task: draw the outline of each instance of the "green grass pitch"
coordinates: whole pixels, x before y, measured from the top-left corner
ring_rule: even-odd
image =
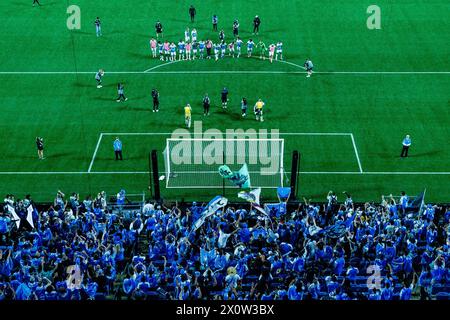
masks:
[[[38,201],[50,201],[58,188],[67,193],[77,191],[83,196],[103,190],[112,195],[123,187],[129,193],[148,192],[149,175],[141,172],[148,170],[148,153],[153,147],[161,151],[165,143],[165,136],[120,136],[124,144],[124,162],[113,161],[112,143],[114,135],[103,136],[93,163],[92,159],[101,133],[166,133],[184,126],[183,107],[187,102],[193,106],[193,120],[202,120],[204,129],[265,128],[294,133],[351,133],[343,136],[286,136],[285,166],[289,168],[292,149],[297,148],[302,155],[299,195],[322,201],[328,190],[349,191],[356,201],[377,201],[382,194],[399,193],[402,189],[412,196],[427,188],[426,200],[448,202],[450,198],[449,108],[450,104],[450,27],[448,1],[440,0],[424,1],[375,1],[381,9],[381,30],[369,30],[366,24],[368,7],[373,1],[360,0],[330,1],[294,0],[264,1],[142,1],[77,0],[69,1],[42,0],[43,7],[32,7],[32,1],[7,0],[0,3],[0,18],[3,26],[0,72],[1,121],[0,126],[0,194],[12,193],[21,198],[28,192]],[[234,18],[239,19],[241,36],[245,42],[251,37],[269,44],[278,40],[283,41],[286,64],[243,58],[216,61],[197,60],[164,65],[160,60],[151,58],[148,41],[154,34],[154,24],[159,18],[165,27],[164,37],[175,42],[182,38],[185,27],[196,27],[200,38],[218,39],[211,25],[211,14],[217,14],[228,39],[232,36],[231,28]],[[244,95],[252,106],[260,96],[266,103],[265,123],[257,123],[252,116],[241,120],[239,102]],[[164,198],[208,201],[218,190],[162,189]],[[81,8],[81,30],[68,30],[66,9],[73,3]],[[413,142],[408,159],[400,159],[401,141],[405,134],[410,134]],[[202,116],[201,98],[206,91],[212,99],[212,115],[206,119]],[[152,114],[150,92],[154,86],[160,91],[161,112]],[[226,85],[230,92],[230,109],[225,112],[220,109],[220,89]],[[45,160],[38,161],[34,139],[39,135],[45,138]],[[307,57],[314,62],[316,74],[307,79],[300,66]],[[119,81],[124,83],[128,102],[116,103],[116,86]],[[260,36],[252,36],[252,19],[257,13],[262,19]],[[105,69],[104,88],[96,89],[94,74],[100,68]],[[102,21],[103,36],[97,39],[93,22],[98,15]],[[192,3],[197,9],[196,23],[189,22],[188,9]],[[262,191],[265,198],[272,198],[274,191]],[[227,197],[235,198],[235,190],[227,190]]]

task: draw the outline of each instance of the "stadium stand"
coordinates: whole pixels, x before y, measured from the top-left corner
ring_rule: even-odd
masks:
[[[75,193],[67,201],[62,191],[58,193],[52,206],[36,205],[29,196],[22,200],[15,200],[13,195],[6,195],[0,214],[0,300],[96,300],[115,299],[152,300],[159,299],[196,300],[200,299],[229,300],[394,300],[425,299],[448,300],[450,295],[450,273],[448,269],[450,248],[450,211],[447,205],[428,205],[418,210],[405,210],[401,206],[385,201],[381,204],[331,203],[288,203],[286,214],[276,210],[270,211],[270,219],[245,203],[230,204],[209,217],[196,231],[192,226],[204,213],[205,204],[185,203],[175,205],[147,202],[143,207],[127,208],[123,190],[112,204],[107,202],[105,193],[99,193],[95,199],[80,201]]]

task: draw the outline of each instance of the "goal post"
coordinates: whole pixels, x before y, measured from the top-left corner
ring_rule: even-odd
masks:
[[[222,188],[224,181],[219,172],[219,167],[225,165],[229,167],[231,171],[238,172],[246,163],[249,175],[251,187],[276,188],[284,185],[284,139],[278,138],[185,138],[176,139],[169,138],[166,142],[166,146],[163,152],[165,171],[165,180],[166,188]],[[225,180],[225,188],[237,188],[233,183]]]

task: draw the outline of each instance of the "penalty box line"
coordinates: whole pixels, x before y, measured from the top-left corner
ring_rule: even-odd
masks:
[[[100,145],[104,136],[162,136],[166,135],[169,136],[173,133],[165,132],[158,132],[154,133],[138,132],[133,133],[129,132],[102,132],[99,136],[87,173],[92,173],[101,174],[101,172],[92,172],[92,168],[94,164]],[[279,135],[282,136],[349,136],[351,139],[356,157],[359,169],[359,173],[363,173],[363,172],[358,152],[354,138],[352,133],[328,132],[301,132],[297,133],[293,132],[286,132],[284,133],[280,132]],[[128,173],[146,173],[144,172],[132,172],[132,171]],[[122,172],[123,175],[127,172]],[[251,134],[245,134],[250,136]],[[188,140],[193,140],[192,138]]]

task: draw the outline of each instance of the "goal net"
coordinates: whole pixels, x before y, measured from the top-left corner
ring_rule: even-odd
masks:
[[[163,153],[165,166],[165,179],[167,188],[223,188],[237,188],[234,184],[221,176],[218,168],[226,164],[233,173],[239,171],[246,163],[250,179],[250,187],[274,188],[283,186],[284,168],[283,163],[284,139],[227,138],[229,139],[186,138],[188,139],[167,139],[165,149]]]

